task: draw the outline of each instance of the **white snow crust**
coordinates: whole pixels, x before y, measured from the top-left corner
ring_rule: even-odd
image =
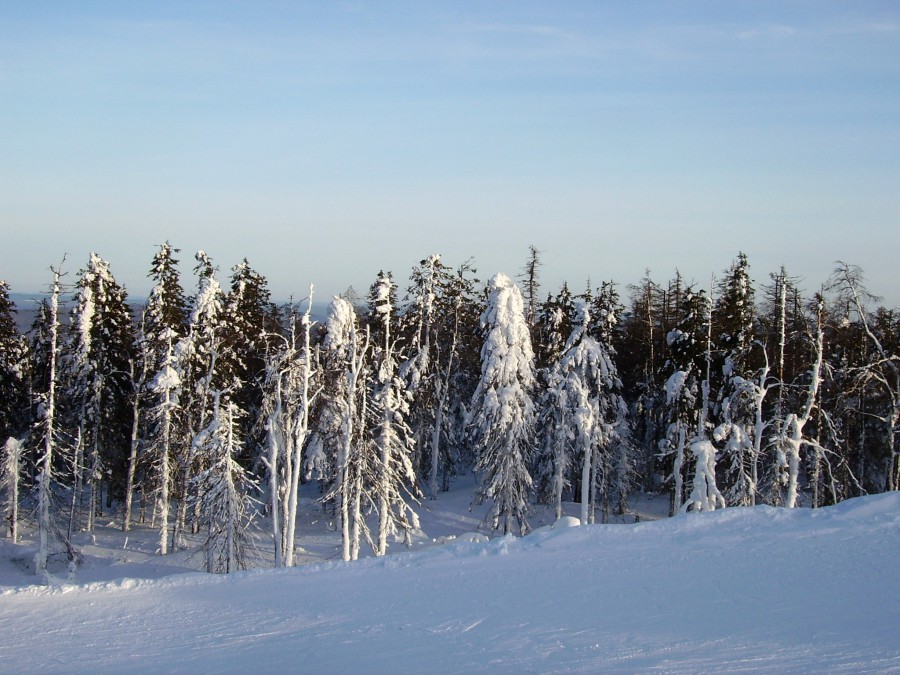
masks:
[[[859,672],[900,671],[900,492],[855,499],[824,509],[730,508],[650,522],[572,527],[568,520],[521,538],[507,536],[484,542],[471,531],[473,517],[462,510],[455,516],[459,533],[430,540],[422,549],[349,563],[331,562],[226,575],[180,574],[158,579],[125,578],[88,583],[27,586],[3,567],[0,591],[0,669],[4,672],[329,672],[677,672],[765,671],[770,672]],[[124,573],[155,575],[146,562],[143,568],[120,566]],[[423,527],[454,517],[449,511],[434,515]]]

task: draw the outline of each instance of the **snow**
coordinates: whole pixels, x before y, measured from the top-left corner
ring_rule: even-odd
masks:
[[[485,672],[710,671],[847,672],[900,670],[900,492],[860,498],[822,509],[730,508],[640,523],[574,526],[572,518],[518,539],[509,535],[488,541],[476,530],[480,514],[466,511],[472,483],[464,483],[430,504],[421,524],[426,534],[412,553],[393,545],[388,556],[351,562],[321,562],[294,568],[216,575],[191,573],[155,578],[191,566],[184,550],[163,558],[144,550],[139,527],[123,545],[112,528],[98,527],[96,547],[84,546],[89,568],[79,572],[80,584],[58,581],[50,586],[24,585],[31,579],[9,559],[27,551],[3,540],[0,559],[0,661],[3,672]],[[321,545],[318,554],[300,557],[324,559],[339,549],[339,533],[330,532],[329,546],[307,534],[322,511],[305,509],[300,536],[303,546]],[[654,507],[655,501],[639,495],[635,508]]]

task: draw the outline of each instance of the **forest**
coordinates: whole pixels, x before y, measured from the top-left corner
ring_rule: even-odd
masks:
[[[105,512],[120,511],[124,531],[138,525],[156,531],[160,556],[187,546],[187,534],[201,535],[207,572],[229,572],[244,568],[253,537],[271,537],[276,568],[296,565],[299,487],[314,482],[319,502],[340,529],[343,560],[357,560],[364,545],[379,557],[418,528],[418,506],[447,490],[456,476],[475,473],[473,503],[488,504],[485,531],[526,534],[530,507],[541,503],[561,514],[564,501],[579,504],[581,523],[604,522],[628,509],[627,497],[635,491],[667,494],[670,515],[760,504],[816,508],[861,495],[897,490],[900,477],[897,437],[900,414],[900,316],[868,291],[862,269],[840,261],[818,290],[808,293],[782,268],[757,287],[742,252],[705,288],[678,275],[662,283],[647,274],[623,293],[613,282],[542,292],[540,251],[531,246],[516,279],[499,273],[482,282],[471,259],[450,267],[436,254],[417,262],[404,283],[380,271],[364,299],[350,291],[331,300],[323,317],[313,316],[313,287],[302,302],[273,303],[266,278],[244,260],[232,268],[225,287],[209,255],[197,252],[191,282],[182,282],[177,249],[166,242],[154,253],[148,275],[154,284],[145,305],[135,312],[107,262],[93,253],[69,287],[63,266],[51,268],[50,288],[29,331],[18,331],[9,285],[0,281],[0,499],[4,512],[4,535],[14,543],[25,520],[39,533],[33,571],[40,575],[54,556],[77,568],[80,554],[71,543],[75,532],[90,531]],[[254,520],[265,520],[267,532],[250,527]]]

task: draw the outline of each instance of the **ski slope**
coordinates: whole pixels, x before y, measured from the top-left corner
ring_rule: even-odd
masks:
[[[322,563],[284,570],[261,570],[224,576],[191,573],[150,580],[129,579],[79,585],[25,586],[0,590],[0,672],[537,672],[638,671],[697,672],[755,670],[786,672],[900,671],[900,493],[851,500],[826,509],[730,509],[638,524],[572,527],[572,518],[520,538],[504,537],[483,543],[460,542],[350,563]]]

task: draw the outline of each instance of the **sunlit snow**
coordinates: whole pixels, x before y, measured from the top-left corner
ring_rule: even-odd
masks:
[[[486,541],[472,531],[473,516],[463,508],[462,491],[430,504],[422,526],[447,533],[410,553],[395,545],[387,557],[348,563],[334,562],[226,575],[182,574],[160,579],[128,579],[129,575],[154,576],[151,556],[138,565],[112,564],[95,574],[110,580],[115,569],[124,578],[77,585],[23,586],[29,579],[12,563],[4,562],[0,580],[9,586],[0,591],[0,660],[3,672],[594,672],[659,670],[681,672],[760,670],[771,672],[851,672],[900,670],[900,493],[854,499],[825,509],[730,508],[650,522],[575,527],[572,517],[521,538],[509,536]],[[131,545],[126,542],[117,557],[126,561]],[[4,543],[4,560],[19,549]]]

